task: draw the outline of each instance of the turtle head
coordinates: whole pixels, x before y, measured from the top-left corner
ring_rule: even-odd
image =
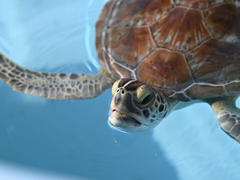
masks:
[[[167,101],[163,94],[154,89],[150,86],[142,82],[136,80],[130,79],[120,79],[115,82],[112,88],[112,96],[113,94],[111,105],[111,109],[109,119],[111,125],[121,130],[129,132],[130,131],[136,131],[148,129],[154,127],[165,117],[167,113],[168,105]]]

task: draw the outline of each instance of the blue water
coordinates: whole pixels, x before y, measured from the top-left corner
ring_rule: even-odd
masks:
[[[0,179],[75,179],[108,180],[161,180],[211,180],[215,179],[222,180],[240,180],[240,145],[230,138],[219,128],[215,114],[207,104],[203,103],[194,104],[184,109],[174,112],[157,127],[150,131],[134,134],[124,134],[110,128],[107,122],[109,105],[111,100],[111,93],[109,89],[96,99],[82,100],[54,101],[15,92],[5,84],[1,82],[0,87]],[[94,42],[95,37],[94,26],[101,9],[106,1],[102,0],[91,0],[87,1],[75,0],[0,0],[0,50],[16,62],[26,67],[41,71],[62,72],[81,72],[96,73],[99,67]]]

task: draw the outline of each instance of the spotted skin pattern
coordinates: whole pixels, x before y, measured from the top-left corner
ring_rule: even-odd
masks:
[[[224,111],[217,116],[219,120],[220,126],[223,130],[239,142],[240,142],[240,116],[233,113],[226,111]]]
[[[43,73],[30,70],[23,68],[16,64],[6,57],[0,53],[0,80],[4,81],[15,90],[25,93],[45,97],[51,99],[64,99],[87,98],[94,97],[98,95],[107,88],[108,88],[112,85],[112,81],[111,76],[106,75],[104,71],[100,71],[100,73],[96,76],[89,74],[78,74],[70,73],[72,74],[54,73]]]
[[[216,98],[207,100],[209,104],[210,104],[215,112],[216,112],[220,127],[229,135],[240,143],[240,111],[238,107],[236,107],[236,101],[237,97],[236,96],[234,97],[230,97]]]
[[[168,109],[168,103],[165,97],[161,92],[155,91],[149,87],[146,87],[144,83],[136,80],[124,78],[116,82],[113,87],[113,96],[111,104],[111,109],[110,122],[115,126],[123,130],[128,131],[145,130],[155,126],[167,115]],[[137,97],[138,90],[143,87],[147,89],[143,90],[140,97]],[[126,114],[128,117],[126,120]],[[145,97],[146,92],[148,92]]]

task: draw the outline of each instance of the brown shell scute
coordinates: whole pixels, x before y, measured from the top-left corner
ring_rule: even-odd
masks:
[[[115,28],[132,26],[133,27],[141,25],[141,26],[150,24],[154,21],[160,18],[160,16],[164,14],[167,10],[168,10],[173,7],[172,6],[171,0],[122,0],[118,0],[119,4],[117,8],[116,14],[112,14],[114,15],[114,21],[110,22],[111,28]]]
[[[232,43],[220,42],[215,39],[211,39],[202,45],[191,51],[187,57],[188,59],[189,65],[192,70],[195,80],[199,82],[220,83],[227,82],[235,79],[239,79],[240,75],[239,76],[240,66],[240,59],[239,55],[240,49],[240,43]]]
[[[205,10],[204,14],[206,21],[206,23],[213,37],[218,38],[219,38],[227,34],[232,33],[230,32],[236,30],[237,27],[234,27],[240,24],[240,22],[236,22],[237,20],[238,12],[236,7],[232,4],[224,4],[215,7],[209,8],[206,12]]]
[[[191,73],[186,62],[185,58],[182,53],[175,52],[164,49],[158,49],[139,65],[137,74],[140,79],[148,82],[151,84],[157,84],[157,85],[165,88],[172,87],[179,89],[181,88],[181,84],[183,85],[187,82],[191,82],[192,78]]]
[[[138,79],[142,81],[158,88],[166,89],[171,97],[175,96],[179,98],[187,99],[205,97],[211,97],[215,94],[229,94],[229,92],[240,92],[240,88],[236,86],[240,81],[240,2],[237,0],[110,0],[104,9],[97,24],[97,37],[96,42],[99,58],[103,65],[111,72],[117,74],[118,78],[129,78]]]
[[[196,9],[190,9],[179,7],[175,8],[164,17],[162,18],[155,24],[151,27],[152,29],[153,35],[159,47],[165,47],[174,50],[185,51],[191,49],[210,37],[210,35],[207,30],[204,23],[201,11]]]
[[[129,67],[136,67],[137,63],[140,61],[152,51],[154,47],[154,43],[152,39],[151,33],[148,27],[138,27],[134,28],[125,28],[111,29],[109,33],[110,34],[109,43],[108,47],[110,52],[112,52],[111,54],[113,58],[118,60],[118,62],[125,63]],[[125,60],[127,59],[128,61]]]
[[[231,3],[235,1],[233,0],[175,0],[175,4],[178,5],[194,8],[205,9],[209,7],[213,6],[217,4],[220,4],[225,2],[226,3]]]
[[[213,97],[219,94],[222,94],[222,92],[225,92],[224,86],[215,86],[213,89],[211,86],[207,85],[197,85],[197,84],[191,88],[190,89],[186,91],[187,96],[190,97],[192,98],[190,99],[196,99],[200,97],[203,98],[208,98],[209,96],[213,96]],[[202,92],[206,91],[209,92],[205,94]]]

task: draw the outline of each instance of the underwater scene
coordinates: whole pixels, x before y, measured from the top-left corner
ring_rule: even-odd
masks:
[[[125,133],[110,126],[108,120],[112,95],[111,88],[107,89],[99,96],[89,99],[52,100],[15,91],[1,80],[0,83],[0,180],[7,180],[138,180],[240,180],[240,144],[224,132],[220,127],[215,113],[209,104],[200,101],[172,112],[155,127],[141,132]],[[42,72],[71,73],[84,73],[97,74],[100,68],[95,42],[95,26],[102,9],[108,0],[20,0],[0,0],[0,52],[23,67]],[[240,105],[239,99],[236,105]]]

